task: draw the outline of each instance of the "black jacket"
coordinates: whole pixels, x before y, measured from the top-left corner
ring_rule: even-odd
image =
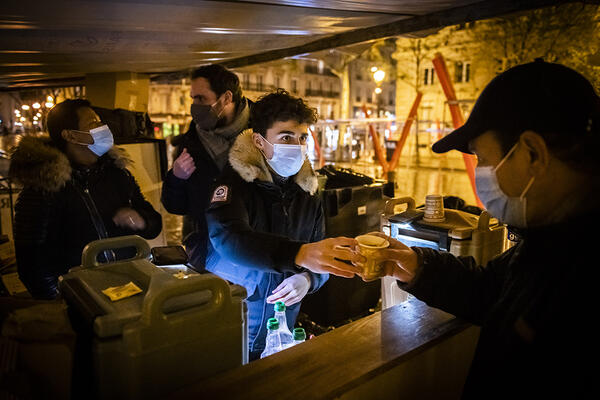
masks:
[[[211,157],[198,137],[194,122],[192,122],[187,132],[180,137],[176,137],[176,151],[174,158],[178,157],[185,147],[195,162],[196,169],[186,181],[175,177],[171,168],[168,172],[162,185],[161,201],[165,208],[170,213],[184,216],[183,243],[186,248],[191,264],[201,269],[204,265],[207,251],[208,237],[205,214],[212,188],[216,178],[220,175],[221,171]],[[249,109],[244,119],[241,114],[236,117],[235,123],[242,126],[238,133],[247,128]],[[247,101],[248,107],[251,107],[252,103]]]
[[[19,277],[34,297],[43,298],[52,298],[56,296],[58,276],[65,273],[72,267],[80,265],[83,248],[90,242],[102,238],[136,234],[148,239],[156,237],[162,229],[162,218],[144,198],[135,180],[126,168],[127,160],[124,154],[116,147],[100,158],[94,166],[86,170],[72,168],[66,156],[47,140],[30,137],[24,137],[13,155],[9,174],[24,186],[15,204],[15,216],[14,237]],[[141,231],[123,229],[115,225],[112,219],[118,209],[124,207],[131,207],[144,218],[147,227]],[[117,258],[128,256],[127,250],[116,253]]]
[[[315,194],[317,187],[317,178],[308,160],[306,160],[299,173],[280,184],[274,182],[261,153],[252,143],[252,132],[248,130],[240,135],[231,149],[229,157],[231,166],[225,170],[223,175],[218,181],[206,214],[210,237],[210,243],[206,269],[228,280],[246,287],[250,297],[258,286],[264,284],[270,277],[280,282],[287,277],[300,272],[295,266],[294,259],[301,245],[324,239],[324,220],[320,200]],[[316,274],[311,272],[311,293],[321,287],[328,278],[328,274]]]
[[[192,265],[199,267],[203,266],[206,255],[207,229],[204,215],[208,202],[208,198],[216,177],[220,174],[220,170],[205,149],[198,137],[193,122],[188,131],[177,142],[177,150],[175,158],[179,156],[185,147],[192,157],[197,170],[186,180],[180,179],[175,176],[171,168],[168,172],[162,185],[161,202],[169,213],[185,216],[185,228],[183,232],[183,241]]]
[[[471,399],[510,398],[587,398],[596,375],[586,364],[597,354],[598,342],[594,329],[589,325],[596,319],[598,300],[598,262],[595,257],[596,238],[590,234],[588,219],[583,217],[566,223],[526,231],[520,243],[488,263],[485,267],[477,266],[472,258],[457,258],[450,254],[424,248],[415,248],[420,259],[420,267],[413,282],[400,286],[431,306],[439,308],[481,326],[481,333],[463,396]]]

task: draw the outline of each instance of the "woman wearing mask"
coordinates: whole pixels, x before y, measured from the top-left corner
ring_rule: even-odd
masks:
[[[293,329],[302,298],[319,289],[328,278],[327,271],[351,278],[355,274],[336,270],[343,263],[333,258],[347,259],[353,257],[352,253],[334,247],[354,245],[354,239],[342,238],[321,240],[324,236],[323,213],[319,198],[315,195],[317,188],[317,178],[306,155],[307,125],[316,121],[316,113],[301,100],[281,90],[265,96],[255,103],[251,113],[252,129],[245,131],[236,139],[229,154],[230,166],[216,183],[207,212],[207,219],[210,242],[206,266],[208,270],[230,281],[245,287],[247,291],[249,348],[250,360],[257,359],[265,346],[266,321],[274,315],[274,302],[281,301],[285,302],[288,326]]]
[[[109,237],[137,234],[149,239],[156,237],[162,229],[162,218],[144,198],[136,181],[126,168],[129,161],[124,153],[113,146],[113,136],[107,125],[103,124],[87,100],[65,100],[50,110],[46,123],[50,138],[25,136],[13,152],[9,174],[23,186],[16,203],[14,234],[19,277],[34,298],[51,299],[57,296],[57,281],[59,276],[80,263],[83,249],[89,242]],[[128,250],[108,251],[101,255],[101,261],[112,261],[130,256]]]

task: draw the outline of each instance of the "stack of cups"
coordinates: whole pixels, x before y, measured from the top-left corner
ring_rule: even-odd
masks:
[[[437,194],[426,195],[425,208],[424,213],[423,220],[427,222],[444,222],[445,220],[443,201],[442,195]]]

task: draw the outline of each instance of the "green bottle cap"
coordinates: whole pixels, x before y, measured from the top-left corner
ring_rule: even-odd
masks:
[[[296,340],[305,340],[306,338],[306,333],[304,329],[305,328],[298,327],[300,328],[294,328],[293,331],[293,339]]]
[[[275,330],[279,328],[279,321],[275,318],[269,318],[267,322],[267,329],[270,330]]]
[[[278,312],[285,311],[286,307],[284,302],[282,301],[277,301],[274,306],[275,311]]]

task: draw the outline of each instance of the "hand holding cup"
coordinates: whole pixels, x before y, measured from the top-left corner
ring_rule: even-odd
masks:
[[[413,250],[402,243],[380,232],[372,232],[366,235],[362,235],[356,238],[358,243],[355,248],[356,252],[363,255],[363,261],[353,263],[364,270],[358,273],[364,281],[373,280],[385,276],[390,276],[402,282],[409,283],[415,275],[418,264],[417,254]],[[358,239],[362,236],[367,236],[379,238],[379,242],[374,241],[372,238],[362,239]],[[362,240],[363,246],[359,245]]]

